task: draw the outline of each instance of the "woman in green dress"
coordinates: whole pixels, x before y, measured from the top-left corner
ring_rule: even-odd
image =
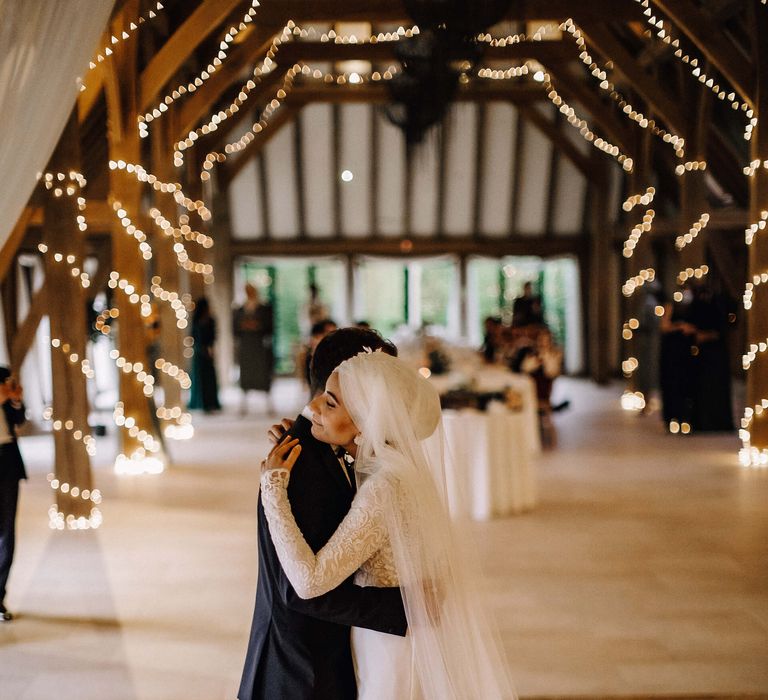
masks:
[[[192,322],[193,352],[191,372],[191,387],[188,408],[193,409],[201,409],[207,412],[215,411],[221,408],[218,398],[218,388],[214,360],[214,345],[216,337],[216,328],[215,319],[211,316],[208,298],[202,297],[196,301]]]

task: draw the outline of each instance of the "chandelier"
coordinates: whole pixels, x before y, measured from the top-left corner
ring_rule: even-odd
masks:
[[[442,122],[455,95],[459,84],[481,59],[483,46],[476,40],[479,34],[502,19],[514,0],[404,0],[405,9],[420,29],[419,35],[397,42],[395,52],[403,70],[388,85],[392,101],[384,110],[388,119],[402,129],[409,147],[422,142],[427,131],[433,126]]]

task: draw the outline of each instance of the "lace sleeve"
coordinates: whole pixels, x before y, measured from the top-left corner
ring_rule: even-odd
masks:
[[[360,489],[356,495],[349,512],[325,546],[316,555],[307,544],[293,516],[287,494],[289,472],[283,469],[266,471],[261,478],[261,489],[262,501],[272,539],[284,572],[299,597],[306,599],[316,597],[336,588],[382,547],[386,539],[383,503],[390,497],[388,488],[382,479],[369,479]]]

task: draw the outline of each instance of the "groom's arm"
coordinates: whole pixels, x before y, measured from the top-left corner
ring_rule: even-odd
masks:
[[[326,621],[348,626],[360,627],[404,637],[408,628],[400,588],[366,587],[356,586],[350,578],[338,587],[321,596],[310,599],[301,599],[296,593],[281,568],[279,574],[278,590],[281,598],[287,607],[297,612]]]

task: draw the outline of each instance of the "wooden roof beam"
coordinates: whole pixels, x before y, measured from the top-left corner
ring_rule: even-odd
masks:
[[[254,22],[266,21],[282,23],[290,19],[298,23],[319,22],[360,21],[390,23],[400,23],[411,22],[402,0],[369,0],[364,4],[356,0],[278,0],[263,0]],[[517,0],[510,8],[505,19],[523,21],[557,21],[567,19],[573,12],[573,0]],[[610,17],[615,21],[628,22],[641,18],[640,11],[633,1],[617,2],[613,0],[592,0],[588,3],[582,3],[583,13],[596,18]]]
[[[204,0],[189,17],[165,43],[142,73],[140,80],[139,111],[146,111],[157,99],[163,87],[172,79],[196,48],[225,21],[234,10],[241,5],[241,0]]]
[[[185,138],[189,132],[197,127],[201,121],[208,117],[226,91],[234,86],[242,84],[253,77],[251,67],[258,58],[265,55],[271,44],[276,30],[272,27],[266,28],[261,26],[250,32],[248,38],[233,49],[229,57],[207,81],[183,102],[180,111],[178,138]],[[274,71],[262,79],[256,90],[261,93],[276,83],[276,77],[281,78],[280,71]],[[248,100],[253,104],[253,93]],[[243,74],[248,68],[248,76]]]
[[[596,90],[592,89],[580,78],[576,76],[564,66],[556,66],[554,69],[547,64],[547,69],[552,76],[555,89],[569,102],[576,101],[590,113],[593,122],[603,132],[602,136],[606,137],[618,146],[623,152],[632,154],[633,149],[630,131],[616,116],[611,104],[602,102]]]
[[[221,168],[220,182],[226,188],[248,161],[264,147],[268,142],[282,127],[293,119],[304,104],[291,101],[286,101],[279,110],[258,135],[240,152],[238,156],[229,163]]]
[[[597,182],[596,177],[588,157],[582,154],[556,124],[545,117],[534,107],[530,105],[517,104],[517,109],[521,115],[543,133],[562,154],[569,159],[574,166],[582,173],[587,180]]]
[[[267,52],[279,28],[269,24],[266,28],[261,27],[236,48],[218,71],[183,104],[181,111],[179,138],[183,138],[209,114],[226,92],[251,78],[251,66]],[[362,60],[374,63],[396,62],[395,42],[355,44],[336,44],[331,42],[309,41],[295,41],[282,44],[274,58],[279,67],[262,78],[256,89],[257,94],[251,93],[249,99],[251,103],[270,88],[281,82],[285,71],[297,62],[331,62],[351,60]],[[547,65],[556,65],[577,59],[578,51],[574,42],[567,40],[514,43],[504,47],[487,47],[484,53],[484,63],[531,59]],[[248,68],[248,77],[243,76]]]
[[[687,120],[679,103],[661,84],[645,71],[606,25],[578,15],[578,23],[587,40],[588,45],[592,46],[605,57],[613,62],[616,70],[629,82],[650,107],[666,124],[670,130],[687,137]]]
[[[754,66],[726,36],[715,19],[707,13],[705,9],[688,0],[656,0],[655,4],[666,14],[679,29],[685,33],[704,55],[731,84],[736,92],[753,108],[756,92]]]
[[[244,256],[279,256],[356,255],[419,256],[448,254],[467,255],[486,255],[496,257],[507,255],[540,255],[544,257],[582,253],[587,247],[587,238],[581,234],[569,235],[556,234],[548,235],[538,236],[524,235],[515,233],[502,237],[494,237],[472,234],[457,236],[400,238],[380,237],[376,238],[352,236],[345,237],[267,240],[263,239],[244,239],[232,241],[231,250],[233,257]]]

